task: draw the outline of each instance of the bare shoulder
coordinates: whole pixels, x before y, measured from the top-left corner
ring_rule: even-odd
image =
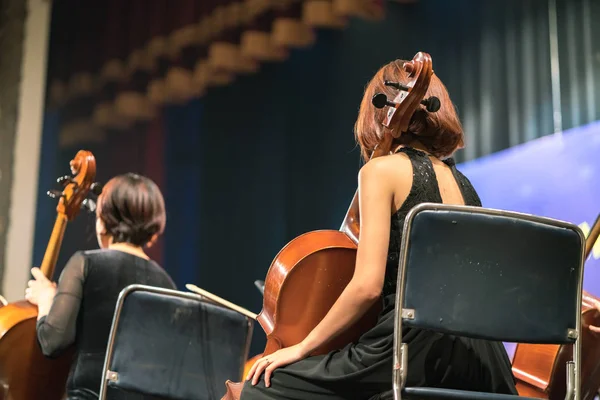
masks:
[[[368,181],[387,184],[397,185],[400,180],[409,177],[412,179],[412,166],[409,158],[404,154],[396,154],[394,155],[379,157],[371,160],[362,167],[359,173],[359,181]]]

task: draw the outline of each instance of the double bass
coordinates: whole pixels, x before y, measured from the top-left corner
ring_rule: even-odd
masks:
[[[37,307],[24,299],[4,306],[0,308],[0,400],[32,400],[36,399],[59,400],[64,398],[66,381],[72,360],[72,351],[67,351],[57,359],[49,359],[43,355],[37,342],[36,323],[38,312]],[[40,268],[47,278],[52,279],[67,222],[74,218],[82,207],[87,207],[90,212],[94,208],[93,203],[86,198],[93,185],[96,173],[95,157],[89,151],[79,151],[70,164],[72,176],[58,178],[65,188],[61,191],[50,191],[49,195],[59,198],[56,219]]]
[[[246,373],[258,358],[301,342],[326,315],[350,281],[354,273],[360,228],[359,203],[357,190],[339,231],[321,230],[306,233],[292,240],[277,254],[266,275],[262,310],[256,318],[267,335],[267,342],[264,352],[248,361],[245,368]],[[387,128],[381,142],[371,154],[372,159],[389,153],[393,140],[408,129],[412,116],[422,103],[430,113],[439,110],[440,102],[435,96],[424,100],[433,72],[431,55],[419,51],[411,61],[404,63],[403,67],[410,79],[406,84],[386,81],[385,85],[398,89],[398,95],[390,102],[383,93],[376,94],[371,101],[376,108],[390,107],[382,124]],[[381,309],[381,303],[375,303],[364,315],[347,330],[314,351],[312,355],[324,354],[343,347],[349,343],[357,341],[361,334],[374,326]],[[244,384],[226,381],[227,393],[223,399],[238,399]]]
[[[572,345],[551,345],[525,344],[519,343],[515,350],[512,370],[516,380],[516,386],[520,396],[534,397],[552,400],[561,400],[565,398],[566,390],[566,362],[572,360]],[[575,389],[581,391],[580,400],[592,400],[598,393],[600,386],[600,334],[593,332],[587,328],[591,325],[600,326],[600,315],[595,306],[600,300],[587,292],[583,291],[582,300],[582,327],[579,340],[582,340],[581,381],[581,387]],[[594,224],[585,242],[584,259],[588,258],[596,241],[600,235],[600,214]]]

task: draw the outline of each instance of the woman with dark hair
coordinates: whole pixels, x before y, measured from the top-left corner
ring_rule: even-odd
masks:
[[[389,154],[369,161],[371,154],[389,132],[382,123],[387,110],[375,108],[370,101],[376,93],[383,93],[392,100],[398,92],[383,83],[387,80],[407,84],[408,78],[401,60],[395,60],[380,69],[366,88],[355,127],[356,136],[366,163],[359,172],[360,238],[353,278],[325,317],[302,342],[259,359],[250,371],[241,394],[241,400],[266,399],[309,399],[313,400],[372,399],[392,389],[392,373],[395,294],[403,223],[410,209],[423,202],[481,206],[480,199],[468,179],[457,170],[450,156],[464,144],[462,127],[446,89],[437,76],[433,75],[426,97],[437,96],[441,102],[441,108],[436,113],[428,113],[422,105],[412,117],[408,130],[394,140]],[[510,394],[517,394],[509,358],[501,343],[447,335],[425,330],[404,328],[402,341],[408,344],[408,386],[427,386]],[[384,305],[376,325],[356,342],[326,355],[307,357],[316,349],[358,320],[378,300]]]
[[[147,178],[130,173],[113,178],[107,183],[98,199],[96,214],[96,232],[100,250],[76,252],[70,259],[62,272],[57,285],[50,281],[36,268],[31,269],[35,280],[29,281],[25,299],[38,306],[37,335],[44,356],[55,357],[72,344],[76,345],[76,352],[67,383],[67,398],[72,400],[83,399],[97,399],[102,377],[102,371],[113,316],[119,293],[130,284],[141,284],[171,289],[175,289],[175,285],[167,273],[146,255],[143,248],[150,247],[164,230],[166,218],[163,196],[154,182]]]

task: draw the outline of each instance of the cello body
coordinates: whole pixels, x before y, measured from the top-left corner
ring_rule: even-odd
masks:
[[[566,392],[566,362],[572,360],[572,345],[552,345],[518,344],[515,351],[513,362],[513,373],[516,379],[517,390],[521,396],[544,398],[551,400],[564,400]],[[598,393],[600,386],[600,334],[588,330],[589,325],[600,326],[600,314],[594,306],[594,302],[600,299],[584,291],[582,299],[582,325],[581,338],[582,342],[581,377],[581,400],[592,400]]]
[[[352,278],[355,266],[357,245],[344,232],[329,230],[308,232],[296,238],[287,244],[274,259],[265,279],[265,294],[263,311],[258,315],[257,320],[268,335],[264,355],[271,354],[279,349],[294,345],[302,341],[325,316]],[[313,355],[325,354],[333,350],[338,349],[358,339],[361,334],[375,325],[381,305],[377,303],[349,329],[324,346],[316,349]],[[271,309],[275,312],[264,312]]]
[[[0,400],[60,400],[65,397],[66,383],[74,352],[73,348],[67,349],[59,357],[51,359],[44,356],[37,340],[36,324],[38,315],[38,307],[23,299],[0,307]],[[67,223],[77,215],[85,201],[96,173],[95,157],[89,152],[80,150],[70,164],[72,173],[78,175],[73,177],[68,176],[58,179],[66,186],[62,192],[56,191],[48,192],[53,197],[58,197],[57,216],[40,269],[48,279],[52,279]]]
[[[553,400],[561,400],[565,398],[566,392],[566,362],[572,361],[573,350],[571,345],[553,345],[523,344],[519,343],[515,350],[512,369],[516,380],[516,386],[520,396],[535,397]],[[581,358],[581,377],[580,400],[591,400],[595,398],[600,387],[600,334],[587,329],[591,325],[600,326],[600,315],[595,305],[600,303],[600,299],[583,290],[582,296],[580,341],[582,347]],[[585,242],[585,260],[589,255],[600,234],[600,216],[598,216]]]
[[[73,351],[69,349],[56,359],[49,359],[43,355],[37,341],[36,331],[37,307],[26,301],[18,301],[7,305],[1,308],[0,317],[0,400],[31,400],[35,399],[54,400],[59,400],[64,397],[67,378],[72,361]]]
[[[244,377],[257,360],[280,349],[294,345],[302,341],[325,316],[350,281],[354,272],[357,246],[343,231],[321,230],[303,234],[290,242],[281,250],[272,263],[265,280],[265,293],[273,293],[273,285],[281,285],[279,297],[265,296],[263,311],[258,315],[257,320],[267,335],[267,343],[264,352],[253,357],[245,363]],[[316,350],[312,355],[326,354],[358,339],[361,333],[374,326],[381,308],[381,304],[375,304],[354,326],[324,346]],[[274,314],[263,312],[272,308],[276,310]],[[282,309],[294,311],[282,313]],[[323,243],[329,244],[323,248]]]

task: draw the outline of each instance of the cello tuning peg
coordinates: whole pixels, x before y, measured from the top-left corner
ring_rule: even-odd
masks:
[[[421,104],[425,106],[428,112],[436,112],[440,109],[441,105],[440,99],[434,96],[433,96],[423,100],[422,99]]]
[[[47,195],[52,198],[55,199],[55,198],[59,198],[63,196],[63,194],[61,191],[57,190],[49,190],[48,192],[47,190]]]
[[[91,185],[90,190],[94,195],[98,196],[102,193],[103,187],[102,183],[96,182]]]
[[[66,175],[58,178],[57,179],[57,183],[62,185],[65,186],[68,184],[73,182],[73,180],[71,176]]]
[[[82,203],[81,204],[81,209],[83,209],[91,213],[94,213],[96,210],[96,202],[91,199],[84,199]]]
[[[395,103],[388,101],[388,100],[385,94],[381,93],[378,93],[374,95],[372,99],[372,103],[376,108],[380,109],[386,106],[386,105],[392,107],[396,105]]]
[[[388,86],[393,87],[398,90],[407,91],[410,89],[409,87],[401,83],[397,82],[389,81],[390,80],[385,80],[384,83],[384,85]]]

